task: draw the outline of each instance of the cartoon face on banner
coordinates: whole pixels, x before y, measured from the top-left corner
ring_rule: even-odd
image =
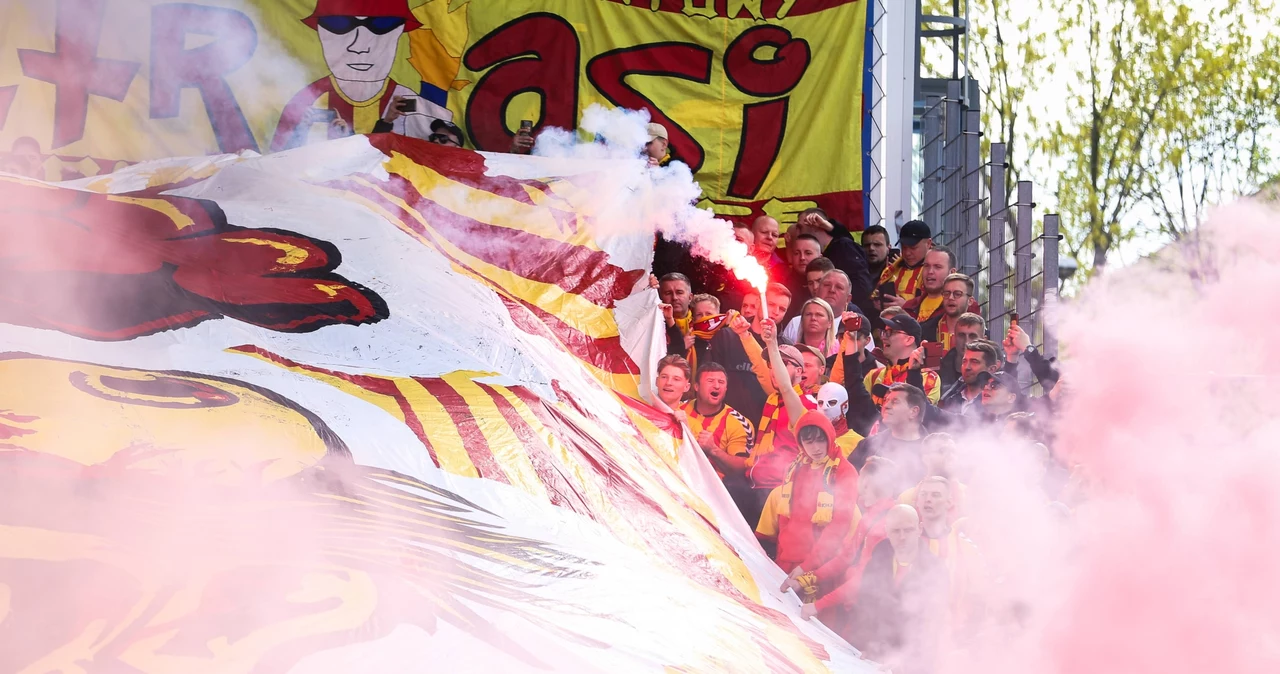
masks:
[[[410,11],[407,0],[318,0],[315,11],[303,22],[318,32],[326,64],[334,78],[340,81],[365,82],[383,82],[388,78],[395,63],[400,37],[407,31],[413,31],[423,26]]]
[[[818,206],[855,231],[861,227],[862,191],[863,47],[869,3],[856,0],[720,2],[589,0],[208,0],[210,4],[141,0],[127,4],[99,0],[20,0],[0,7],[0,149],[27,135],[37,141],[52,179],[111,171],[119,161],[246,150],[278,151],[353,133],[370,133],[396,96],[417,97],[418,112],[395,121],[394,133],[426,139],[434,119],[453,120],[465,131],[467,147],[505,153],[522,120],[532,120],[537,134],[548,127],[574,128],[592,103],[644,110],[669,133],[671,156],[690,165],[705,192],[703,205],[728,218],[775,217],[785,229],[806,208]]]

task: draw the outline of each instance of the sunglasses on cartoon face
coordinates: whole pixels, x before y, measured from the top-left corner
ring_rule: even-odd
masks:
[[[318,25],[328,31],[335,34],[347,34],[363,26],[375,35],[385,35],[405,25],[405,19],[398,17],[366,17],[362,19],[352,16],[326,16],[317,18]]]
[[[461,147],[461,145],[452,135],[441,133],[433,133],[427,138],[428,142],[456,147]]]

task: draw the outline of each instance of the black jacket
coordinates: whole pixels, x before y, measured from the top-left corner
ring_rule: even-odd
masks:
[[[728,385],[725,396],[725,403],[757,425],[768,397],[752,370],[751,362],[743,346],[739,335],[726,327],[719,330],[710,342],[706,357],[711,361],[717,362],[725,368]],[[700,363],[705,354],[699,352]]]
[[[876,279],[872,279],[865,252],[861,246],[853,238],[848,229],[838,222],[831,220],[833,228],[830,233],[833,238],[823,251],[823,255],[832,261],[834,266],[848,275],[851,282],[851,300],[868,316],[878,314],[871,303],[870,298]]]
[[[944,563],[926,549],[920,550],[905,577],[899,583],[894,580],[894,550],[886,539],[875,547],[864,571],[851,618],[846,639],[869,658],[878,659],[897,654],[904,656],[900,667],[893,671],[908,674],[933,673],[949,595],[949,575]]]

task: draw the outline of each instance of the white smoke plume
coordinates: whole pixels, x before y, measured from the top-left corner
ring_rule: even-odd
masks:
[[[646,181],[635,187],[641,198],[636,205],[643,209],[643,217],[638,224],[663,235],[666,239],[689,245],[694,255],[725,266],[740,278],[763,292],[768,283],[767,271],[751,256],[749,248],[734,237],[731,224],[708,210],[694,206],[703,193],[688,166],[674,160],[665,167],[650,167],[645,171]],[[594,104],[584,111],[578,132],[550,128],[538,136],[533,154],[544,157],[595,160],[637,161],[649,139],[645,128],[650,120],[648,112],[606,107]]]

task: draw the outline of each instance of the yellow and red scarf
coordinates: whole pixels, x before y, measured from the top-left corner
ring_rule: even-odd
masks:
[[[814,514],[811,518],[812,523],[822,526],[829,524],[832,520],[834,509],[834,491],[835,473],[841,459],[827,457],[822,463],[822,490],[817,496],[817,503]],[[802,451],[796,461],[788,468],[785,480],[780,493],[780,503],[778,511],[780,516],[790,517],[790,506],[795,472],[798,468],[809,464],[810,460]]]
[[[923,264],[913,268],[907,267],[900,257],[891,264],[887,266],[882,273],[878,283],[882,285],[886,283],[894,283],[897,290],[897,296],[909,300],[923,292]]]
[[[689,326],[689,330],[681,330],[686,334],[691,334],[696,338],[711,340],[719,330],[727,325],[738,312],[730,311],[730,312],[705,318],[700,321],[693,322]],[[696,374],[698,368],[695,341],[695,346],[689,349],[686,358],[692,371]],[[692,313],[688,319],[692,321]]]

